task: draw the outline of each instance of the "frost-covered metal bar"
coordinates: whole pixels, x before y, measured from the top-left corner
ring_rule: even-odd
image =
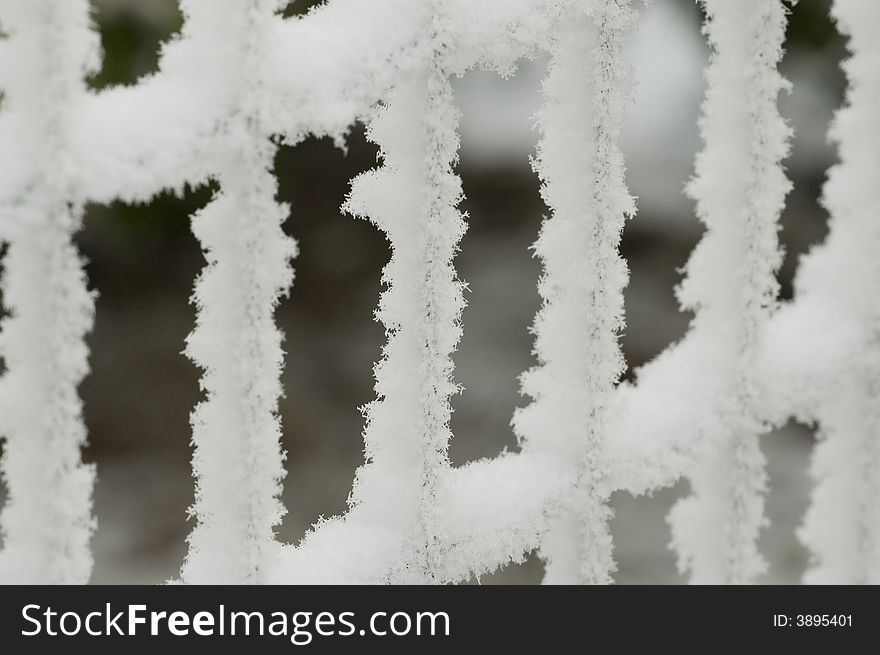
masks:
[[[458,390],[452,379],[452,354],[461,336],[460,315],[464,305],[462,286],[451,262],[466,227],[457,206],[462,196],[460,179],[452,170],[458,155],[458,115],[446,69],[448,39],[441,7],[428,3],[425,20],[427,39],[423,64],[391,92],[383,108],[369,125],[368,136],[380,146],[384,165],[355,179],[346,208],[353,214],[370,219],[387,234],[393,255],[382,276],[388,288],[382,295],[376,317],[385,325],[388,341],[375,368],[377,400],[367,406],[365,437],[367,464],[358,471],[351,504],[368,506],[378,524],[395,524],[409,544],[396,581],[440,581],[442,572],[440,535],[444,529],[438,518],[438,487],[442,474],[449,468],[448,451],[451,411],[450,396]]]
[[[688,473],[694,495],[678,503],[669,516],[681,570],[689,570],[694,583],[743,583],[753,581],[766,567],[757,549],[758,534],[765,521],[763,510],[766,474],[758,437],[769,428],[760,408],[761,384],[754,372],[762,336],[774,308],[778,289],[775,273],[782,260],[777,237],[779,216],[790,185],[780,165],[788,150],[789,130],[777,110],[777,94],[788,85],[776,69],[783,51],[787,9],[781,0],[705,0],[706,19],[705,32],[713,51],[706,75],[707,86],[700,125],[705,147],[696,160],[696,176],[687,188],[708,231],[689,259],[686,278],[678,291],[682,307],[696,311],[691,337],[717,343],[718,351],[712,363],[715,374],[726,379],[725,399],[716,408],[720,444]]]
[[[280,375],[284,359],[280,334],[273,317],[280,296],[286,295],[294,278],[290,262],[297,245],[280,229],[289,209],[275,201],[277,182],[271,172],[275,148],[263,118],[265,37],[278,6],[277,0],[226,1],[220,11],[215,0],[186,0],[182,5],[187,21],[185,35],[199,58],[205,58],[214,74],[201,80],[202,90],[222,111],[224,119],[208,149],[220,189],[210,203],[193,217],[192,230],[201,243],[207,262],[195,285],[196,325],[187,340],[186,353],[204,372],[200,383],[207,397],[192,414],[196,495],[192,512],[198,522],[189,538],[190,549],[182,570],[182,580],[191,583],[269,583],[265,570],[279,547],[272,532],[285,512],[279,496],[284,472],[277,405],[281,392]]]
[[[828,244],[815,250],[803,263],[797,279],[797,302],[824,313],[841,355],[837,371],[824,370],[825,375],[811,376],[813,403],[805,404],[806,418],[819,421],[820,442],[814,453],[811,469],[816,485],[800,537],[813,559],[804,580],[809,583],[880,584],[880,369],[880,220],[880,189],[876,183],[880,174],[880,144],[878,140],[877,104],[880,99],[880,46],[876,37],[880,24],[880,5],[850,0],[836,0],[832,10],[839,29],[847,38],[851,57],[843,64],[849,84],[845,104],[837,113],[830,134],[839,147],[840,163],[831,169],[824,191],[824,203],[831,216]]]
[[[0,40],[0,88],[3,94],[0,133],[4,153],[0,160],[0,237],[8,244],[2,280],[3,301],[8,314],[0,325],[0,352],[6,369],[0,381],[0,436],[6,437],[0,470],[9,494],[0,516],[3,550],[0,554],[0,581],[7,583],[87,583],[93,567],[89,542],[94,526],[91,509],[94,468],[82,463],[80,450],[87,438],[77,387],[88,371],[88,350],[84,340],[93,323],[94,302],[73,237],[80,228],[85,197],[75,183],[71,127],[86,95],[84,77],[99,65],[98,40],[90,25],[90,9],[87,0],[0,1],[0,27],[7,38]]]
[[[423,3],[405,0],[330,0],[304,16],[285,19],[278,15],[268,16],[263,34],[263,119],[266,129],[291,145],[310,135],[342,138],[354,122],[368,117],[374,104],[421,62],[420,43],[424,41]],[[141,79],[136,85],[109,88],[86,96],[70,127],[71,155],[78,163],[72,179],[82,196],[97,202],[146,201],[164,189],[182,189],[186,183],[200,184],[214,173],[210,147],[224,110],[202,91],[214,76],[200,46],[186,35],[163,44],[158,73]],[[479,65],[509,71],[524,54],[533,54],[549,28],[558,18],[562,4],[549,0],[449,0],[443,3],[457,46],[455,66],[461,71]],[[217,0],[215,7],[225,6],[225,0]],[[233,9],[239,0],[230,0]]]
[[[534,400],[516,413],[513,423],[525,451],[556,455],[561,470],[571,467],[577,483],[564,497],[541,544],[540,554],[546,561],[546,583],[609,583],[615,567],[612,552],[606,446],[609,433],[609,398],[625,365],[617,338],[623,323],[623,291],[629,275],[618,250],[624,220],[636,211],[625,184],[623,160],[617,141],[627,104],[632,96],[632,77],[623,56],[624,39],[637,18],[628,2],[602,2],[586,4],[588,10],[565,26],[557,38],[544,87],[545,104],[538,117],[542,135],[534,165],[542,180],[542,195],[552,214],[544,223],[534,249],[543,262],[543,275],[538,288],[544,302],[534,324],[538,365],[522,376],[522,390]]]

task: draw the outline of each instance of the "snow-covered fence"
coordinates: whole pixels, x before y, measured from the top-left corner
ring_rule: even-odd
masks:
[[[283,19],[279,0],[180,0],[186,26],[162,51],[160,71],[132,86],[89,92],[83,80],[101,59],[86,0],[0,0],[0,144],[0,236],[6,244],[1,352],[6,368],[0,383],[0,433],[5,438],[2,472],[10,494],[1,515],[0,581],[78,583],[89,579],[93,471],[78,456],[86,435],[76,388],[87,371],[86,335],[95,309],[73,241],[85,202],[145,201],[162,190],[216,179],[220,191],[191,222],[208,261],[196,284],[197,321],[185,351],[202,370],[205,399],[193,413],[196,525],[180,578],[188,583],[454,582],[515,562],[536,547],[547,564],[547,582],[609,582],[614,571],[607,499],[615,489],[642,494],[688,477],[694,492],[672,512],[673,542],[694,582],[751,582],[765,567],[757,548],[766,479],[758,438],[791,417],[818,424],[822,440],[814,457],[815,497],[800,536],[814,555],[809,581],[880,582],[880,281],[879,131],[873,114],[880,95],[880,2],[835,0],[835,19],[850,41],[848,98],[831,131],[842,155],[824,191],[832,225],[828,241],[803,261],[793,302],[777,303],[777,221],[790,185],[781,169],[790,133],[776,109],[787,7],[781,0],[704,0],[711,55],[702,120],[703,148],[689,192],[708,231],[689,263],[679,301],[697,313],[687,336],[638,372],[637,384],[617,383],[624,365],[618,342],[627,272],[617,248],[624,220],[635,213],[617,143],[633,82],[621,46],[637,22],[637,5],[626,0],[331,0],[303,17]],[[272,312],[291,286],[296,245],[279,229],[289,210],[275,201],[274,148],[314,135],[340,137],[359,119],[381,151],[383,165],[356,178],[344,209],[380,227],[393,246],[378,313],[389,338],[376,368],[376,399],[366,411],[365,451],[346,514],[316,524],[297,547],[279,544],[272,533],[284,512],[279,497],[284,470],[277,411],[283,355]],[[447,457],[451,394],[456,392],[451,357],[461,334],[462,285],[451,262],[465,227],[457,174],[458,118],[449,79],[477,66],[509,74],[519,58],[550,52],[535,166],[550,213],[535,246],[545,269],[538,286],[544,303],[534,325],[538,365],[523,376],[523,390],[532,400],[513,417],[522,450],[454,468]]]

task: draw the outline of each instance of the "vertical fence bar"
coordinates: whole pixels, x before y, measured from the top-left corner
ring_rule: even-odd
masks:
[[[450,396],[459,390],[452,378],[453,366],[451,356],[461,336],[460,316],[464,305],[463,288],[452,262],[466,226],[457,208],[462,196],[460,180],[453,170],[458,150],[458,113],[443,59],[447,45],[441,4],[432,3],[427,21],[429,37],[424,64],[389,94],[386,105],[369,125],[369,137],[381,147],[383,167],[355,178],[346,208],[352,215],[367,217],[388,235],[393,256],[384,270],[383,280],[388,287],[381,297],[377,317],[385,326],[388,340],[375,370],[377,399],[366,407],[365,443],[367,463],[358,472],[351,503],[374,513],[369,518],[409,534],[410,552],[403,556],[404,568],[391,576],[397,581],[442,582],[440,556],[443,527],[437,516],[437,495],[442,473],[447,469],[451,411]]]
[[[696,174],[688,189],[707,232],[687,263],[687,276],[678,292],[682,307],[696,311],[691,337],[714,340],[719,358],[702,363],[718,367],[718,375],[730,379],[726,405],[720,408],[718,427],[723,433],[719,448],[701,461],[689,475],[694,494],[676,505],[669,516],[681,570],[690,570],[693,583],[744,583],[753,581],[766,568],[757,548],[758,533],[764,523],[765,464],[758,437],[768,429],[759,409],[760,383],[754,373],[760,338],[775,307],[778,285],[775,274],[782,260],[777,238],[778,220],[790,185],[780,164],[788,151],[789,130],[777,110],[777,94],[788,85],[777,70],[785,35],[786,9],[781,0],[704,0],[706,19],[704,30],[712,48],[700,125],[704,146],[696,161]]]
[[[9,492],[0,519],[4,550],[0,555],[0,581],[7,583],[85,583],[91,575],[92,559],[89,543],[95,524],[90,511],[94,469],[82,463],[80,451],[87,438],[77,387],[88,371],[88,349],[84,339],[93,324],[94,296],[88,289],[83,263],[73,240],[81,225],[84,199],[79,197],[75,182],[75,162],[70,159],[67,129],[86,91],[84,77],[97,69],[100,59],[97,36],[91,29],[89,3],[84,0],[7,1],[0,3],[0,20],[6,37],[2,44],[2,120],[6,123],[4,153],[17,161],[0,182],[0,235],[8,244],[2,281],[3,299],[8,313],[0,327],[0,352],[6,369],[0,382],[0,431],[6,440],[0,470]]]
[[[198,522],[189,537],[190,548],[181,575],[187,583],[266,583],[266,571],[280,547],[273,534],[285,511],[279,498],[284,471],[277,406],[281,391],[280,375],[283,364],[282,336],[273,319],[278,299],[287,293],[294,278],[290,262],[296,251],[295,242],[280,229],[289,209],[275,201],[277,183],[271,172],[275,148],[261,113],[265,35],[279,5],[278,0],[250,0],[219,3],[214,0],[189,0],[182,5],[194,40],[199,43],[214,72],[218,102],[226,103],[226,118],[216,134],[216,173],[221,191],[192,219],[192,229],[202,246],[207,263],[197,281],[193,298],[197,308],[196,327],[187,339],[186,354],[204,370],[200,384],[207,395],[192,414],[196,495],[192,512]]]
[[[514,427],[526,451],[546,452],[560,457],[562,468],[574,467],[575,487],[555,516],[539,550],[546,563],[546,583],[608,584],[615,569],[609,522],[611,517],[603,451],[609,419],[608,399],[625,365],[617,338],[623,323],[623,291],[628,279],[627,267],[617,252],[625,219],[635,213],[634,202],[625,185],[623,155],[617,144],[625,111],[632,94],[632,75],[623,57],[624,38],[636,23],[636,14],[627,2],[599,2],[592,5],[589,14],[571,22],[559,34],[544,87],[545,104],[538,117],[542,136],[534,166],[542,180],[542,195],[552,214],[544,223],[534,249],[542,261],[544,272],[538,288],[544,303],[534,323],[535,349],[540,364],[522,376],[522,390],[534,400],[514,415]]]
[[[807,583],[880,584],[880,375],[880,188],[877,183],[880,170],[877,111],[880,91],[880,44],[876,39],[880,24],[880,5],[852,0],[835,0],[832,12],[841,33],[847,37],[851,57],[843,64],[849,84],[845,104],[837,113],[830,134],[839,147],[840,163],[830,170],[822,199],[831,216],[828,242],[805,261],[798,276],[798,299],[819,296],[838,321],[855,321],[865,341],[845,344],[855,355],[843,378],[822,379],[822,391],[815,414],[818,419],[820,440],[813,457],[811,471],[816,484],[800,538],[811,553],[812,562],[804,578]]]

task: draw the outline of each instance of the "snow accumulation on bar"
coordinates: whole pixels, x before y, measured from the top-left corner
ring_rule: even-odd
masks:
[[[683,307],[696,312],[691,335],[717,345],[718,354],[707,361],[690,360],[691,367],[712,365],[711,372],[725,381],[724,397],[713,408],[717,415],[711,436],[718,441],[688,473],[694,495],[679,502],[669,516],[681,571],[690,571],[693,583],[743,583],[753,581],[766,567],[757,549],[758,532],[766,522],[763,511],[766,476],[759,436],[770,428],[762,402],[762,382],[755,373],[764,333],[775,307],[778,285],[775,274],[782,260],[777,235],[779,217],[790,185],[780,163],[787,154],[790,131],[776,109],[779,92],[788,86],[777,70],[785,34],[786,8],[781,0],[705,0],[706,20],[705,31],[713,51],[706,74],[707,86],[700,127],[705,147],[696,160],[696,176],[687,188],[708,231],[690,258],[678,296]],[[692,371],[680,370],[679,376],[690,376]]]
[[[207,397],[193,411],[193,471],[196,483],[195,503],[191,511],[198,522],[189,538],[190,547],[181,575],[186,583],[269,583],[264,573],[279,548],[273,533],[285,511],[279,497],[284,472],[277,407],[281,391],[280,376],[284,358],[280,332],[274,322],[274,311],[280,296],[287,294],[294,277],[290,263],[297,246],[281,229],[289,208],[274,201],[278,185],[271,171],[275,149],[263,117],[265,36],[278,7],[277,0],[253,0],[235,3],[218,13],[215,0],[187,0],[182,6],[187,21],[184,40],[211,64],[212,76],[205,75],[200,82],[224,115],[210,148],[220,190],[210,203],[193,217],[192,227],[208,261],[196,284],[193,300],[197,308],[196,326],[187,339],[186,354],[204,370],[201,385]]]
[[[466,227],[457,207],[462,195],[460,179],[452,170],[458,151],[458,116],[445,66],[445,26],[437,12],[430,12],[425,63],[392,91],[368,128],[368,137],[379,145],[384,166],[359,177],[353,183],[347,207],[352,214],[370,219],[387,235],[393,254],[382,275],[388,290],[383,292],[376,316],[384,325],[389,339],[375,368],[377,399],[366,408],[365,444],[367,464],[358,472],[352,495],[353,506],[364,505],[364,513],[373,512],[378,525],[393,524],[402,533],[408,551],[397,574],[401,581],[433,581],[438,575],[439,524],[435,513],[438,479],[449,466],[447,453],[451,413],[450,396],[458,391],[452,379],[452,354],[461,336],[460,316],[464,305],[462,287],[451,262]]]
[[[85,0],[0,1],[0,27],[7,38],[0,40],[0,84],[3,94],[0,140],[4,144],[0,165],[0,237],[8,244],[1,290],[7,314],[0,324],[0,352],[6,369],[0,381],[0,437],[6,438],[0,471],[9,493],[0,520],[4,548],[0,555],[0,583],[82,584],[88,581],[93,565],[89,542],[94,526],[91,504],[94,468],[82,463],[80,450],[87,438],[77,387],[88,371],[88,350],[84,340],[93,323],[94,297],[87,287],[83,263],[72,238],[80,226],[85,198],[75,183],[76,158],[71,148],[72,128],[85,96],[84,76],[96,69],[100,61],[97,35],[91,30],[89,3]]]
[[[828,241],[804,259],[796,280],[796,302],[789,318],[792,334],[798,325],[811,325],[810,333],[798,335],[798,350],[792,349],[792,358],[808,362],[809,369],[790,379],[800,419],[818,422],[820,441],[814,453],[811,469],[816,485],[800,538],[813,555],[805,583],[880,584],[880,361],[880,188],[877,183],[880,172],[880,146],[877,127],[877,108],[880,101],[880,45],[876,37],[880,26],[880,4],[849,0],[835,0],[832,12],[841,33],[847,37],[851,57],[843,64],[849,85],[844,106],[837,112],[830,134],[839,149],[840,163],[831,169],[824,191],[824,204],[831,216]]]
[[[352,124],[369,116],[375,103],[420,63],[419,44],[424,35],[424,4],[410,0],[331,0],[303,16],[286,19],[274,14],[266,17],[263,33],[263,119],[266,130],[292,145],[310,135],[335,137],[341,144]],[[159,72],[141,79],[136,85],[115,87],[87,95],[71,129],[72,146],[77,161],[76,184],[85,197],[98,202],[145,201],[164,189],[182,190],[185,184],[202,183],[215,173],[212,156],[218,125],[224,121],[223,90],[202,42],[185,26],[182,34],[162,46]],[[550,0],[450,0],[442,4],[458,46],[449,63],[452,75],[478,65],[509,73],[518,59],[537,52],[536,38],[541,38],[559,14]],[[212,6],[229,5],[234,12],[239,0],[215,0]],[[225,10],[216,11],[218,21]]]
[[[538,288],[544,302],[533,327],[538,365],[522,376],[522,391],[534,400],[516,413],[513,423],[525,451],[556,455],[561,470],[572,467],[576,482],[553,518],[539,551],[546,562],[546,583],[608,583],[615,568],[609,522],[606,447],[610,395],[625,366],[617,338],[623,323],[623,291],[629,276],[618,251],[624,221],[636,211],[625,184],[623,158],[617,143],[626,108],[632,97],[632,75],[622,53],[625,37],[635,24],[636,15],[629,3],[599,2],[585,15],[575,19],[558,34],[544,87],[545,104],[538,117],[542,135],[534,165],[543,182],[542,195],[552,214],[544,223],[534,249],[543,262],[543,275]]]

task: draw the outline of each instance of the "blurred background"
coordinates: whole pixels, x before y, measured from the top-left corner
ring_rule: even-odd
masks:
[[[214,189],[200,186],[179,197],[164,194],[145,205],[90,205],[78,243],[87,260],[91,286],[98,290],[97,323],[90,340],[92,372],[82,386],[90,443],[84,457],[99,466],[94,506],[99,523],[94,539],[95,583],[158,583],[177,575],[186,549],[186,510],[192,501],[189,413],[199,398],[197,369],[180,352],[195,315],[188,296],[204,258],[189,231],[189,215],[207,202]],[[372,399],[372,367],[385,336],[373,319],[382,268],[390,255],[383,235],[369,223],[340,213],[350,178],[376,164],[376,149],[357,124],[347,139],[347,154],[323,138],[280,149],[276,162],[280,199],[293,206],[285,229],[300,242],[295,286],[276,314],[286,336],[285,398],[281,402],[288,470],[283,497],[289,512],[278,532],[281,540],[295,544],[315,520],[343,512],[355,469],[362,463],[362,419],[358,408]],[[544,61],[524,61],[512,80],[477,71],[455,82],[463,117],[460,167],[470,224],[455,264],[469,286],[462,344],[456,356],[456,377],[466,390],[454,400],[452,458],[456,465],[517,447],[509,422],[514,408],[526,402],[518,393],[517,375],[534,364],[528,328],[540,303],[535,286],[540,267],[529,251],[545,210],[528,159],[538,136],[532,127]],[[627,326],[622,342],[629,366],[627,376],[685,333],[689,317],[678,310],[673,293],[688,255],[702,233],[691,202],[682,194],[699,142],[696,125],[707,53],[700,32],[701,15],[693,0],[653,0],[629,46],[629,57],[638,68],[639,90],[623,137],[631,192],[638,197],[638,215],[624,231],[622,248],[632,273],[626,297]],[[833,111],[841,102],[845,82],[839,64],[845,48],[828,17],[830,0],[812,0],[793,7],[783,68],[794,90],[780,99],[782,111],[796,131],[787,169],[795,184],[783,218],[784,266],[781,274],[783,295],[789,297],[797,258],[825,236],[827,218],[818,201],[825,172],[836,156],[824,137]],[[762,549],[772,565],[766,583],[798,582],[807,558],[795,536],[809,495],[808,460],[814,437],[809,427],[792,424],[763,439],[771,479],[767,510],[772,524],[762,535]],[[183,22],[175,0],[92,0],[106,55],[103,70],[90,81],[95,89],[134,82],[157,68],[157,49]],[[682,483],[648,498],[616,493],[614,531],[619,583],[678,583],[684,580],[676,571],[664,515],[688,487]],[[481,583],[537,583],[543,575],[541,562],[533,555],[524,563],[481,578]],[[319,2],[297,0],[284,13],[301,13]]]

